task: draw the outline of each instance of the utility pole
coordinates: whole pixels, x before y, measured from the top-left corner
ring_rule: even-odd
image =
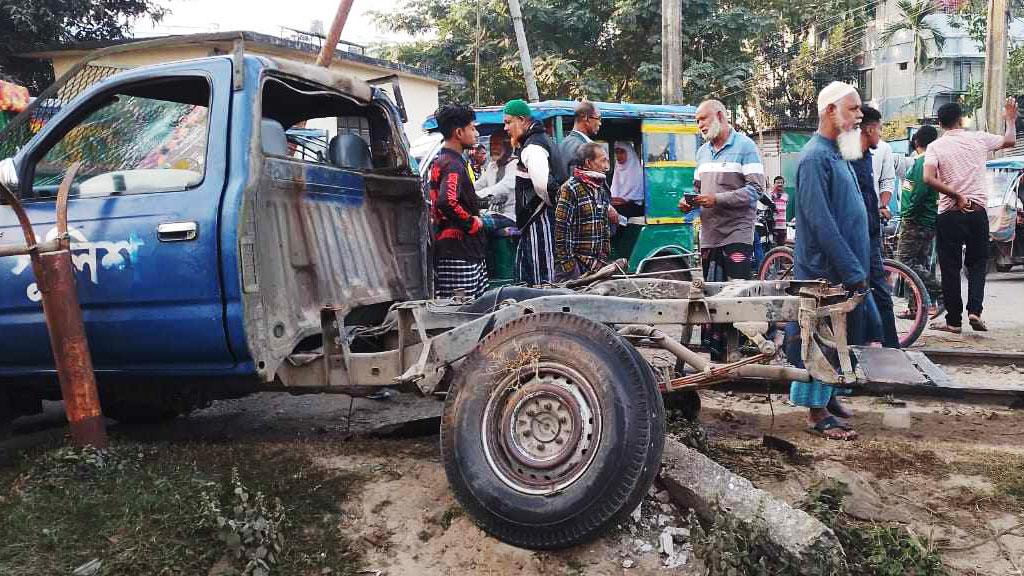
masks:
[[[476,37],[474,53],[475,67],[475,74],[474,105],[480,107],[480,47],[482,40],[481,17],[481,9],[478,4],[476,14]]]
[[[682,70],[682,47],[681,43],[682,15],[682,0],[662,0],[662,62],[661,91],[663,104],[682,104],[682,92],[681,88]]]
[[[1007,0],[989,0],[987,24],[983,106],[985,122],[984,130],[996,133],[1000,132],[1001,122],[1001,112],[1005,96],[1005,64],[1007,56]]]
[[[531,102],[538,102],[540,98],[533,69],[532,62],[523,25],[521,9],[519,0],[509,0],[510,13],[513,23],[525,79],[528,97]]]
[[[329,68],[333,59],[334,53],[354,0],[340,0],[336,14],[326,39],[317,58],[316,65]]]

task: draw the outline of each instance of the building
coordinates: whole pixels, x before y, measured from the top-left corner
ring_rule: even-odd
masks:
[[[96,66],[127,69],[140,66],[230,53],[234,41],[240,37],[244,39],[246,52],[314,63],[320,51],[319,35],[300,33],[288,38],[250,32],[226,32],[226,33],[180,36],[181,43],[171,42],[152,47],[117,53],[94,62]],[[440,86],[447,82],[461,83],[461,78],[383,60],[366,55],[362,47],[354,44],[340,43],[335,53],[331,68],[367,80],[393,75],[398,75],[408,118],[405,128],[410,139],[420,135],[422,123],[438,108]],[[57,79],[93,50],[117,44],[136,42],[144,39],[133,40],[90,42],[25,54],[24,57],[49,60],[52,64]]]
[[[906,30],[899,32],[887,46],[881,42],[882,33],[888,23],[904,18],[895,0],[883,0],[876,8],[874,19],[869,22],[865,31],[863,59],[858,83],[864,100],[875,102],[886,121],[902,117],[912,118],[919,121],[934,118],[938,108],[946,103],[955,101],[967,92],[971,84],[983,81],[985,55],[983,46],[971,39],[965,27],[954,27],[957,2],[939,2],[947,11],[927,17],[927,21],[941,31],[946,39],[941,53],[937,53],[930,37],[926,41],[934,59],[922,67],[914,66],[914,34]],[[1009,24],[1010,46],[1024,42],[1024,20],[1016,19]]]

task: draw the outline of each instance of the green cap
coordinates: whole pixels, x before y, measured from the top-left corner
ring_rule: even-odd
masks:
[[[521,117],[532,117],[532,113],[526,101],[519,99],[514,99],[507,102],[502,112],[507,115]]]

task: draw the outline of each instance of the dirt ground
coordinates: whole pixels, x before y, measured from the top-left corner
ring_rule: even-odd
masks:
[[[846,511],[860,520],[899,523],[943,550],[942,555],[955,574],[997,576],[1022,573],[1024,566],[1024,529],[1006,531],[1024,520],[1024,410],[911,398],[892,404],[882,399],[859,397],[849,399],[860,440],[848,443],[828,441],[807,434],[803,411],[786,404],[785,395],[773,396],[704,392],[702,421],[727,466],[785,500],[796,503],[825,478],[840,479],[851,488]],[[345,530],[365,561],[366,574],[596,575],[627,574],[703,574],[699,561],[687,556],[685,565],[668,568],[658,540],[665,526],[685,527],[681,512],[651,496],[644,504],[641,519],[633,519],[591,544],[555,553],[537,553],[504,545],[480,531],[461,511],[451,496],[440,460],[435,420],[397,431],[415,438],[374,437],[371,431],[392,428],[397,422],[439,415],[441,402],[399,395],[378,401],[327,395],[301,396],[273,393],[222,402],[159,427],[112,429],[132,440],[230,442],[241,439],[319,447],[315,465],[356,471],[365,481],[344,495]],[[918,346],[1024,351],[1024,316],[1018,310],[1023,273],[990,276],[985,315],[991,331],[954,336],[926,331]],[[32,444],[38,437],[62,433],[59,403],[47,403],[46,413],[16,421],[14,438],[0,444],[0,454]],[[966,383],[1008,378],[1024,382],[1024,368],[1017,369],[972,367],[949,370],[952,376]],[[764,433],[785,439],[800,448],[798,464],[760,446]],[[676,551],[687,549],[680,539]]]
[[[894,406],[879,398],[851,398],[846,404],[857,413],[852,422],[861,436],[856,442],[827,441],[806,433],[805,412],[786,403],[784,396],[775,396],[770,405],[765,396],[704,392],[702,417],[712,441],[734,455],[724,463],[762,488],[792,503],[800,501],[812,487],[825,479],[837,479],[847,484],[852,493],[846,501],[847,511],[858,520],[899,523],[938,546],[946,563],[959,574],[999,576],[1018,573],[1024,565],[1024,531],[1016,530],[993,541],[991,536],[1024,521],[1024,412],[1000,407],[956,404],[930,400],[906,399],[906,406]],[[790,463],[779,454],[760,448],[761,435],[768,434],[794,442],[804,457],[799,465]]]

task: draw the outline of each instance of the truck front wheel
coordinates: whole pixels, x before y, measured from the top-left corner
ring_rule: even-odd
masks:
[[[530,549],[559,549],[589,540],[635,509],[649,488],[660,463],[664,439],[664,409],[651,367],[627,342],[607,326],[565,312],[526,315],[503,326],[486,337],[458,369],[446,402],[441,431],[441,447],[446,473],[457,500],[482,529],[506,543]]]

